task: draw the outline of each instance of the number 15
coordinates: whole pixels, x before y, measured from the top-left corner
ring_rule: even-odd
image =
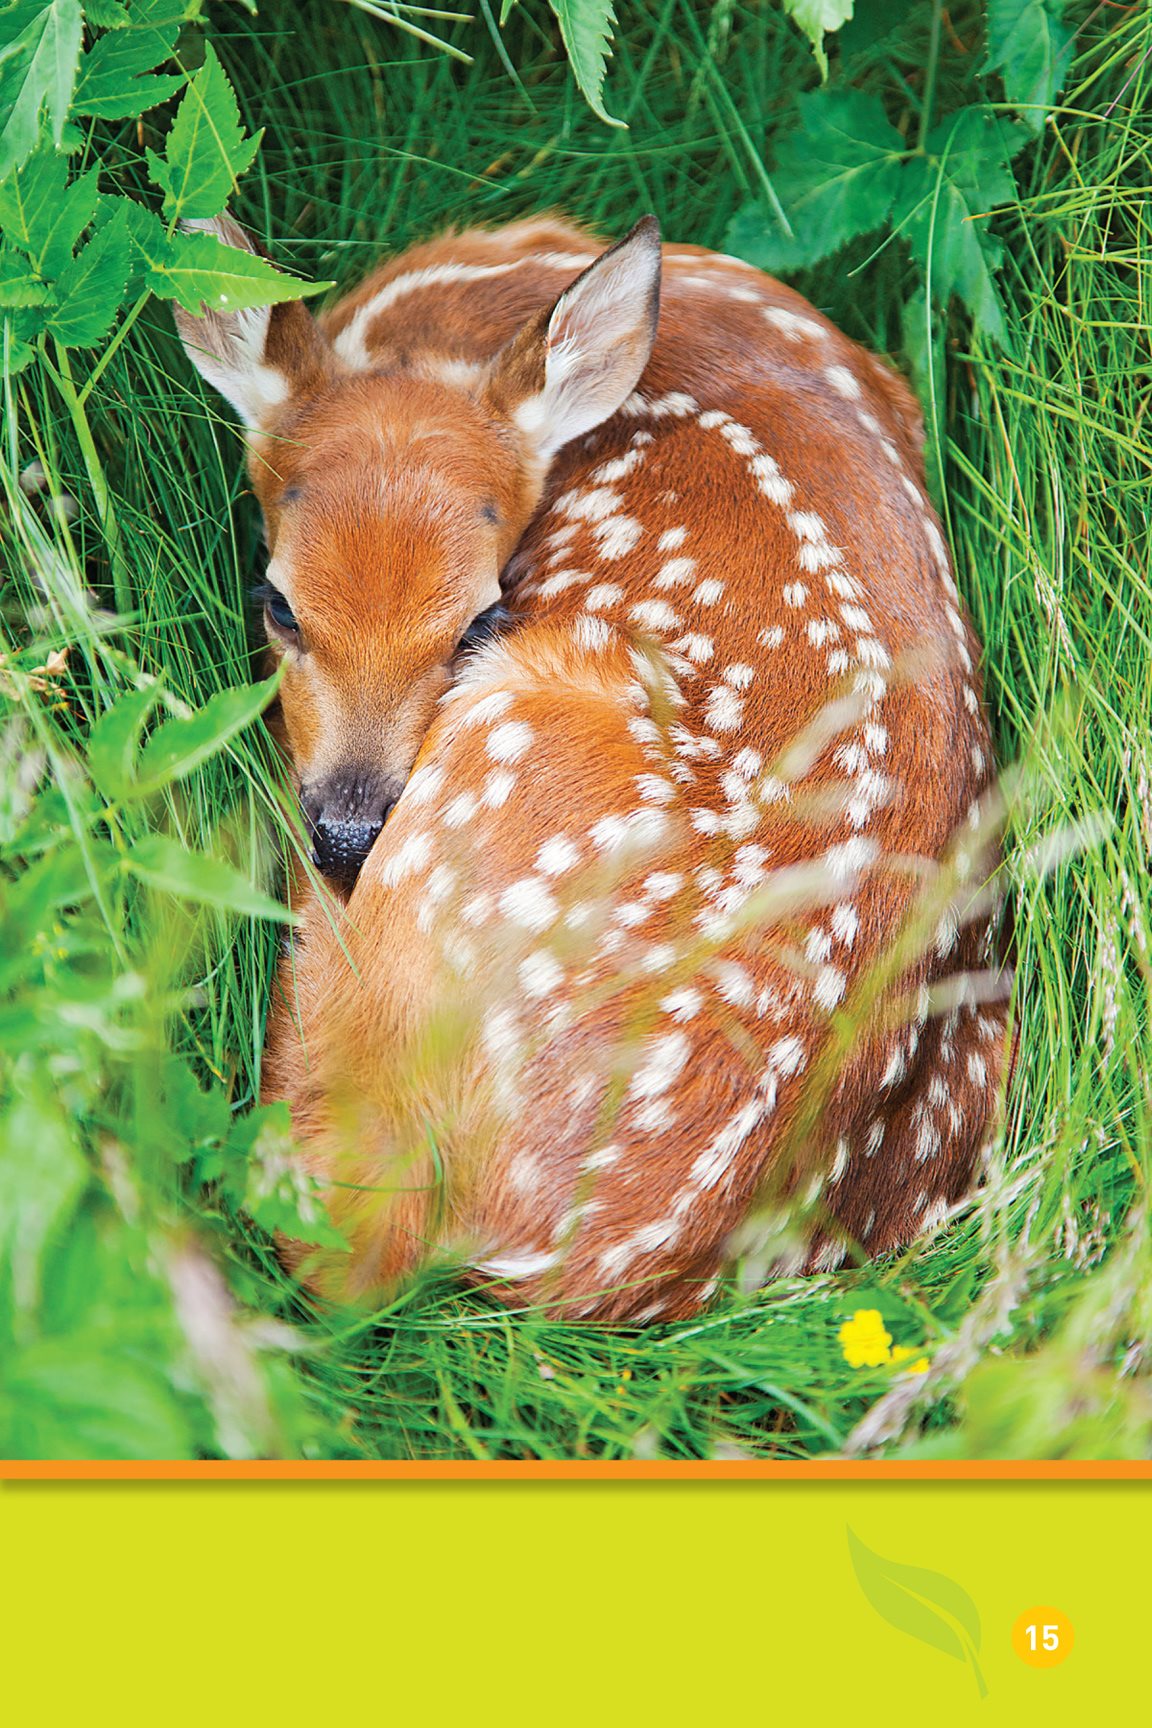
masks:
[[[1026,1635],[1028,1639],[1030,1648],[1034,1651],[1038,1649],[1037,1634],[1041,1634],[1042,1648],[1047,1651],[1055,1651],[1059,1646],[1059,1631],[1056,1625],[1045,1625],[1041,1627],[1033,1624],[1026,1627]]]

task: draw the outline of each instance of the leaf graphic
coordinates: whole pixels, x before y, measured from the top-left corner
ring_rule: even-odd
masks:
[[[981,1698],[988,1692],[977,1659],[981,1641],[980,1615],[970,1596],[956,1582],[937,1572],[888,1560],[871,1550],[848,1528],[848,1544],[855,1574],[865,1596],[880,1615],[899,1630],[963,1662],[970,1663]]]

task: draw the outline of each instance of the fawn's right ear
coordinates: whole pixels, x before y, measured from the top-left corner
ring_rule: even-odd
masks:
[[[657,219],[647,215],[623,239],[596,259],[561,295],[552,308],[532,319],[495,359],[486,390],[491,406],[509,418],[532,442],[540,459],[547,461],[564,445],[599,425],[617,411],[637,385],[650,356],[657,330],[662,257]]]
[[[176,327],[191,361],[204,378],[226,398],[250,430],[260,431],[290,397],[322,384],[336,368],[333,353],[309,312],[298,300],[220,314],[204,304],[198,317],[174,307]],[[246,231],[228,215],[185,223],[187,228],[211,233],[224,245],[259,256],[259,250]]]

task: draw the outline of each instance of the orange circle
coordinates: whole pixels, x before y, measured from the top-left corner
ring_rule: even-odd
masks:
[[[1013,1648],[1022,1661],[1035,1668],[1050,1668],[1060,1665],[1071,1652],[1075,1641],[1074,1629],[1069,1619],[1058,1609],[1048,1606],[1037,1606],[1022,1613],[1013,1626],[1012,1635]]]

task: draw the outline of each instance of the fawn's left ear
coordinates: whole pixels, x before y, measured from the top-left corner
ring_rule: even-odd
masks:
[[[174,312],[177,329],[190,359],[202,376],[230,402],[251,431],[264,429],[289,399],[323,383],[337,367],[332,351],[309,312],[298,300],[238,311],[218,312],[205,304],[197,317],[176,306]],[[188,223],[186,227],[212,233],[225,246],[259,255],[259,249],[241,226],[227,215]]]
[[[618,243],[600,256],[567,288],[553,307],[530,321],[494,360],[487,388],[489,403],[533,440],[542,459],[549,460],[563,445],[591,430],[615,413],[637,384],[651,354],[657,326],[661,269],[660,233],[656,218],[647,215]]]

